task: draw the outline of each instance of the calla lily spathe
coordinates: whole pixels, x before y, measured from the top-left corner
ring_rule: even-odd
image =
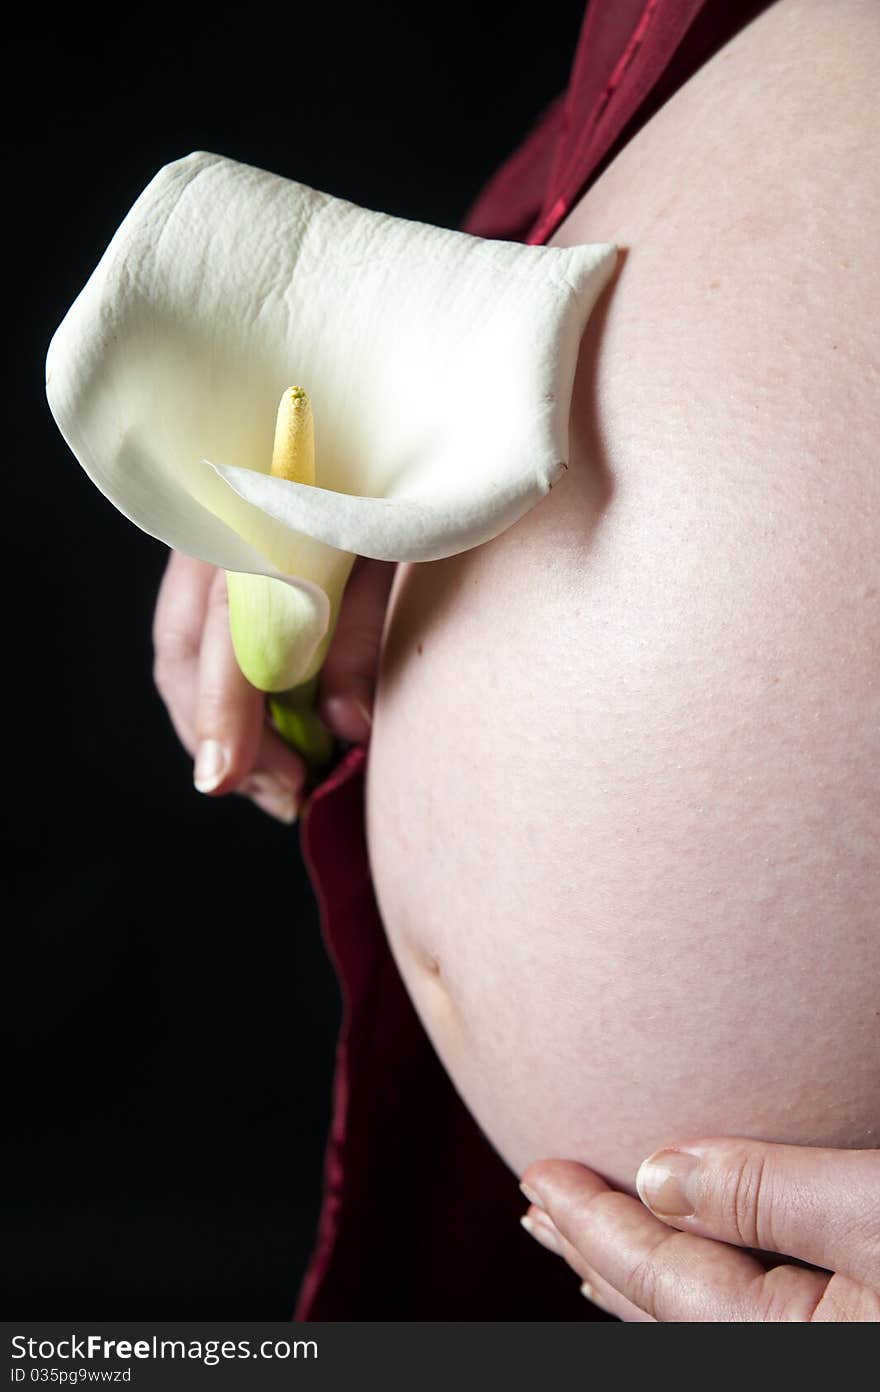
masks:
[[[258,635],[251,656],[238,655],[251,679],[266,690],[280,690],[310,679],[321,665],[354,555],[417,562],[449,556],[497,536],[547,493],[567,461],[569,412],[579,343],[592,307],[615,267],[614,247],[537,248],[481,239],[372,212],[271,174],[212,154],[196,153],[162,168],[133,206],[52,340],[47,361],[47,394],[58,427],[99,490],[139,527],[171,546],[238,575],[230,590],[240,629]],[[307,387],[315,418],[316,473],[314,486],[269,475],[278,398],[294,382]]]

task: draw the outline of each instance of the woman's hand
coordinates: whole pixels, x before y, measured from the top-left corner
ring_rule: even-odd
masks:
[[[154,619],[155,681],[182,744],[195,759],[194,780],[199,791],[216,796],[236,791],[282,822],[294,822],[304,799],[305,765],[301,757],[286,745],[267,720],[265,696],[250,685],[239,670],[231,645],[225,575],[212,566],[172,551],[162,582]],[[394,570],[392,563],[357,559],[347,586],[337,626],[319,682],[318,712],[335,735],[351,742],[365,741],[369,736],[374,688],[386,605]]]
[[[571,1161],[543,1160],[527,1168],[521,1187],[532,1205],[522,1223],[538,1241],[565,1259],[584,1281],[584,1294],[601,1308],[627,1321],[700,1322],[870,1322],[880,1320],[880,1150],[830,1150],[725,1138],[705,1140],[658,1151],[642,1164],[636,1179],[640,1200],[612,1190],[591,1171]],[[781,1264],[770,1267],[741,1248],[784,1254],[824,1270]]]

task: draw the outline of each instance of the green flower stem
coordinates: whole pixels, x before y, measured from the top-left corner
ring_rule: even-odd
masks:
[[[281,693],[274,693],[269,696],[269,709],[281,735],[288,744],[303,756],[311,779],[331,761],[335,745],[334,736],[320,720],[314,708],[314,698],[317,685],[317,676],[302,685]]]

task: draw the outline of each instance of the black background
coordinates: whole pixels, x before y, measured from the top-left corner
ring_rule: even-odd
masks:
[[[584,0],[551,0],[519,17],[495,1],[486,4],[150,7],[22,11],[5,34],[5,249],[3,518],[4,836],[9,894],[3,980],[2,1310],[5,1318],[284,1318],[290,1315],[314,1231],[339,1007],[295,833],[270,821],[241,799],[205,800],[192,790],[190,768],[151,685],[150,616],[166,552],[117,514],[86,479],[55,429],[42,392],[47,341],[134,199],[162,164],[197,148],[215,151],[395,214],[456,227],[481,185],[566,82]]]

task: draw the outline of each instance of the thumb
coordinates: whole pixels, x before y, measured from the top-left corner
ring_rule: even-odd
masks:
[[[880,1151],[821,1149],[721,1137],[657,1151],[638,1169],[637,1186],[641,1199],[656,1215],[674,1227],[738,1245],[790,1256],[876,1287],[880,1282]]]
[[[343,596],[339,617],[320,679],[319,713],[336,735],[343,739],[358,742],[368,739],[371,727],[373,702],[387,601],[395,569],[395,563],[359,558],[354,566]]]

